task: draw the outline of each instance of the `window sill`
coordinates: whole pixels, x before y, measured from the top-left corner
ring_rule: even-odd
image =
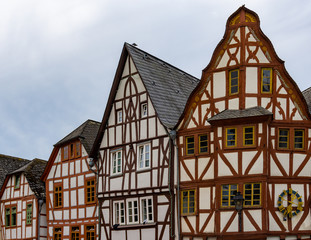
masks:
[[[110,175],[110,178],[115,178],[123,176],[123,173],[118,173]]]
[[[115,230],[117,231],[119,230],[130,229],[134,228],[132,229],[141,228],[148,228],[153,227],[157,225],[156,223],[148,223],[144,224],[140,224],[120,225],[116,228],[118,229],[114,229],[112,225],[111,228],[111,230]]]
[[[138,172],[146,172],[151,170],[151,168],[149,167],[147,168],[142,168],[135,170]]]

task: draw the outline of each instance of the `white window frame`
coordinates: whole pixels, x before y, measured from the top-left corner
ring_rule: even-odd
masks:
[[[150,223],[154,222],[154,215],[153,202],[153,198],[151,197],[144,197],[140,199],[140,201],[141,207],[140,205],[141,213],[140,211],[141,219],[141,223],[144,223],[145,220],[145,223]],[[146,214],[147,218],[143,216],[146,210]],[[144,203],[145,201],[145,205]],[[150,216],[151,214],[151,218]]]
[[[122,109],[120,109],[116,111],[116,112],[117,117],[116,115],[117,123],[118,124],[123,122],[123,113]]]
[[[137,157],[138,155],[137,164],[137,169],[149,169],[151,166],[151,147],[150,143],[146,143],[144,144],[138,145],[137,150]]]
[[[138,224],[139,222],[139,203],[138,199],[129,199],[126,201],[127,217],[127,224]],[[130,210],[132,210],[132,215],[131,213],[132,219],[132,221],[130,221]],[[136,201],[136,215],[135,212],[134,201],[135,203]],[[135,221],[135,215],[137,216],[137,221]],[[130,203],[132,207],[129,206]]]
[[[118,149],[111,152],[111,175],[116,175],[122,173],[122,150],[120,149]],[[118,164],[118,160],[120,160],[120,164]],[[118,154],[120,154],[120,158],[119,159]],[[116,169],[115,173],[114,170],[114,169]],[[119,171],[118,169],[119,167]]]
[[[114,224],[126,225],[125,224],[125,206],[124,201],[115,201],[113,207],[114,205]],[[123,216],[122,213],[122,209],[123,211]],[[122,223],[122,219],[123,217],[123,221]],[[123,209],[122,207],[123,204]]]
[[[141,104],[141,117],[143,118],[148,116],[148,106],[147,102],[145,102]]]

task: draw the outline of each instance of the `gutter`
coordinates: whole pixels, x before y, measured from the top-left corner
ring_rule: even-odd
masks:
[[[40,240],[40,233],[41,223],[40,219],[41,215],[42,207],[44,203],[44,200],[40,198],[39,198],[37,202],[38,204],[38,219],[37,228],[38,226],[37,233],[37,239]]]

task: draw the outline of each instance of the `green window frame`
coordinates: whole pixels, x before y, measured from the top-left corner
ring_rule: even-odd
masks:
[[[243,146],[253,146],[255,144],[254,137],[254,126],[249,126],[247,127],[243,127]]]
[[[299,150],[304,149],[304,130],[302,129],[295,129],[294,132],[294,149],[298,149]]]
[[[281,149],[289,149],[289,129],[280,128],[279,130],[278,143],[278,147]]]
[[[239,92],[239,71],[240,70],[237,69],[229,71],[229,95],[231,95],[238,94]]]
[[[27,204],[26,209],[26,223],[27,225],[32,224],[32,204]]]
[[[199,135],[199,153],[208,153],[208,135],[206,134],[202,134],[204,135]]]
[[[14,189],[19,189],[20,188],[20,184],[21,176],[22,175],[18,174],[14,176],[14,181],[15,179],[14,184]]]
[[[190,155],[194,154],[195,150],[194,136],[189,136],[187,137],[186,138],[186,155]]]
[[[16,207],[12,207],[11,210],[11,226],[16,226],[17,220],[17,208]]]
[[[181,191],[181,201],[182,207],[181,211],[182,215],[191,215],[195,214],[196,208],[196,193],[195,189],[190,189],[192,190],[185,190]]]
[[[11,208],[5,208],[5,226],[8,227],[11,225]]]
[[[244,185],[244,206],[261,206],[261,183],[247,183],[245,184]]]
[[[235,206],[233,199],[233,198],[236,194],[238,190],[238,185],[236,184],[225,184],[221,186],[221,207],[231,207]]]
[[[226,128],[226,147],[236,147],[237,145],[237,128]]]
[[[271,93],[272,91],[272,68],[262,68],[261,75],[261,93]]]

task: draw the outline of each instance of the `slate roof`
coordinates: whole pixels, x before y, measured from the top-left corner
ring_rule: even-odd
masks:
[[[304,90],[302,93],[306,101],[308,106],[309,112],[311,115],[311,87],[308,87],[310,88]]]
[[[29,163],[31,161],[29,160],[11,156],[4,155],[0,154],[0,188],[1,188],[5,180],[7,174],[16,170]]]
[[[173,128],[177,123],[184,109],[190,95],[199,82],[199,79],[196,78],[169,64],[125,42],[125,46],[133,60],[134,63],[147,90],[154,107],[162,124],[169,128]]]
[[[25,176],[32,191],[33,191],[37,198],[41,198],[45,199],[45,186],[44,182],[40,179],[44,171],[47,164],[47,161],[39,159],[35,158],[37,159],[34,159],[29,163],[22,167],[10,173],[9,175],[13,175],[19,173],[23,173]]]
[[[90,152],[96,137],[100,126],[100,123],[96,121],[92,120],[87,120],[81,125],[61,140],[54,145],[58,146],[75,139],[80,139],[80,140],[89,155]]]
[[[266,109],[262,107],[258,106],[254,107],[241,110],[237,110],[227,109],[214,116],[207,120],[210,121],[215,121],[220,120],[233,119],[250,117],[254,117],[268,115],[272,115],[272,113]]]

